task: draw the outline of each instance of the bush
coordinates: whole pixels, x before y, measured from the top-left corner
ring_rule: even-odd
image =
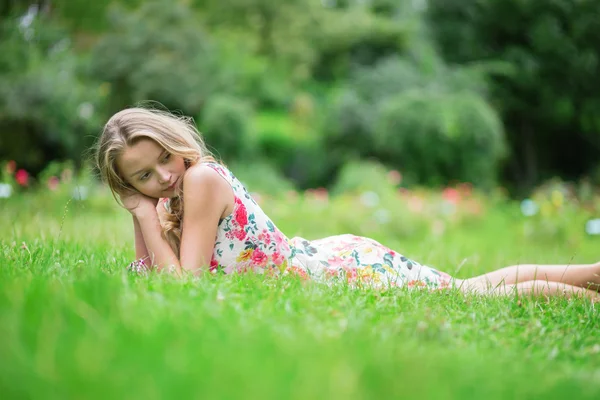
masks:
[[[273,197],[277,197],[284,194],[289,191],[294,190],[294,185],[276,168],[266,161],[257,161],[248,163],[235,162],[231,164],[228,164],[231,170],[235,175],[244,185],[249,192],[256,192],[262,195],[269,195]]]
[[[352,82],[332,104],[324,128],[325,141],[329,154],[344,161],[356,157],[375,157],[387,164],[402,171],[410,183],[425,184],[444,184],[454,180],[468,181],[483,186],[489,186],[495,182],[499,162],[504,152],[504,141],[502,124],[495,112],[485,99],[485,80],[486,66],[449,68],[432,53],[427,59],[415,60],[395,58],[384,60],[371,68],[362,68],[355,73]]]
[[[0,27],[4,39],[0,43],[0,132],[0,159],[12,159],[33,173],[40,172],[49,161],[56,159],[69,159],[80,160],[83,150],[89,147],[101,123],[103,104],[100,84],[86,80],[81,72],[85,61],[74,53],[68,36],[60,27],[47,21],[41,16],[36,16],[29,26],[19,26],[17,20],[5,20]]]
[[[231,161],[242,158],[252,158],[255,152],[253,145],[253,138],[250,125],[253,115],[251,106],[245,101],[234,97],[223,95],[216,95],[209,98],[206,104],[202,114],[200,126],[207,144],[215,151],[215,153],[227,161]]]
[[[352,193],[357,194],[367,192],[372,192],[383,196],[396,193],[396,183],[391,181],[388,169],[380,163],[372,160],[367,161],[355,161],[349,162],[342,167],[338,175],[335,183],[331,190],[332,194],[337,195],[345,193]]]
[[[425,91],[409,91],[387,99],[380,107],[375,139],[380,153],[400,167],[408,182],[435,185],[442,185],[454,180],[470,182],[481,187],[491,188],[496,181],[499,162],[504,150],[503,135],[501,122],[492,108],[479,97],[471,93],[433,93]]]
[[[314,134],[312,130],[316,130],[311,121],[311,126],[306,126],[288,114],[273,112],[263,112],[256,118],[257,144],[260,155],[276,167],[299,188],[303,189],[313,187],[324,186],[331,182],[331,177],[338,165],[323,145],[322,138]]]
[[[354,89],[350,88],[345,90],[334,99],[329,106],[323,127],[325,145],[326,145],[330,156],[342,163],[344,163],[356,157],[363,157],[375,155],[373,135],[374,115],[371,105],[366,102]]]

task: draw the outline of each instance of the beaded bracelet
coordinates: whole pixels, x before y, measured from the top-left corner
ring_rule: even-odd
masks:
[[[139,274],[147,272],[149,269],[144,260],[144,258],[140,258],[140,259],[134,261],[129,264],[127,268],[128,271],[137,273]]]

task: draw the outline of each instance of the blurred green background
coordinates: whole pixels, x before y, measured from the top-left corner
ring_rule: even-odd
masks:
[[[281,176],[298,190],[322,187],[330,189],[347,163],[373,158],[402,174],[402,183],[438,187],[465,181],[483,189],[503,185],[512,196],[526,196],[535,187],[552,178],[600,183],[600,84],[598,80],[600,48],[600,2],[593,0],[290,0],[44,0],[30,1],[4,0],[0,2],[0,160],[15,160],[16,166],[39,178],[52,162],[70,160],[80,169],[90,146],[112,113],[145,100],[158,101],[168,109],[192,116],[212,149],[228,164],[259,165],[268,177]]]

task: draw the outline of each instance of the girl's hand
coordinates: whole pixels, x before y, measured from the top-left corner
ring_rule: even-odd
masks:
[[[158,199],[152,198],[144,195],[138,192],[132,192],[120,195],[121,202],[128,211],[133,215],[137,217],[144,213],[155,211],[156,213],[156,206],[158,202]]]

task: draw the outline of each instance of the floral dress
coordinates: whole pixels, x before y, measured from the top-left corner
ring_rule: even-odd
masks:
[[[213,169],[230,184],[233,190],[235,203],[232,213],[219,221],[215,244],[209,270],[215,272],[220,271],[226,273],[252,271],[260,274],[279,275],[294,274],[305,278],[330,283],[338,281],[347,282],[355,286],[368,286],[382,288],[407,286],[434,289],[448,288],[453,280],[451,276],[435,269],[421,264],[402,255],[371,239],[349,234],[334,236],[312,241],[299,237],[288,239],[275,225],[254,200],[239,180],[225,167],[216,163],[203,163]],[[168,210],[169,203],[167,198],[164,204]]]

